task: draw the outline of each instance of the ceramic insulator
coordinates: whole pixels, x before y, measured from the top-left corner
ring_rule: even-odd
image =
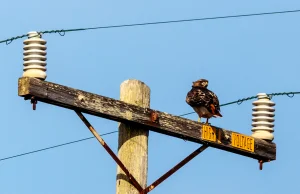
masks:
[[[23,61],[23,66],[24,64],[23,73],[23,77],[31,77],[38,78],[44,80],[45,80],[47,76],[46,71],[46,41],[42,39],[41,40],[41,35],[35,31],[33,31],[28,33],[28,39],[24,40],[24,49],[23,56],[24,54]]]
[[[274,137],[273,133],[274,131],[273,126],[274,128],[274,122],[275,110],[273,106],[275,106],[275,103],[270,100],[266,93],[259,93],[258,95],[257,93],[258,100],[253,102],[254,108],[253,106],[252,121],[252,127],[253,125],[252,132],[252,136],[258,138],[271,141],[275,138]]]

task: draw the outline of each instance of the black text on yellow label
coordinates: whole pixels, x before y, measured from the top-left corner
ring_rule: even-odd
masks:
[[[235,147],[252,152],[254,152],[254,138],[240,134],[232,132],[231,139],[231,144],[234,148]]]
[[[202,131],[201,135],[202,139],[212,141],[216,141],[216,129],[211,127],[212,126],[203,125],[202,127]]]

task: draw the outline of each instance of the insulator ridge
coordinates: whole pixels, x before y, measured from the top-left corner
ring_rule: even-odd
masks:
[[[258,95],[257,93],[258,100],[253,102],[252,104],[254,105],[253,109],[252,118],[252,136],[258,138],[271,141],[274,139],[274,134],[273,136],[274,128],[273,130],[274,125],[275,107],[274,109],[275,103],[271,101],[266,93],[259,93]]]
[[[24,46],[23,51],[24,49],[23,56],[24,54],[23,61],[23,67],[24,65],[23,72],[23,77],[33,77],[45,80],[47,76],[46,71],[46,64],[47,66],[46,59],[46,54],[47,56],[46,49],[47,49],[46,45],[46,41],[41,38],[41,34],[35,31],[33,31],[28,33],[28,39],[24,40]]]

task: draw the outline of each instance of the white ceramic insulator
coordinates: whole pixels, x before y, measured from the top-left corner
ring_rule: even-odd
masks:
[[[259,93],[257,94],[258,100],[253,102],[252,104],[254,105],[253,109],[252,118],[252,124],[253,128],[252,129],[252,136],[258,138],[271,141],[275,138],[274,137],[273,133],[274,131],[273,126],[274,128],[274,122],[275,110],[273,106],[275,106],[275,103],[270,100],[266,93]]]
[[[24,64],[23,73],[23,77],[31,77],[38,78],[44,80],[45,80],[47,76],[46,71],[46,41],[42,39],[41,40],[41,35],[35,31],[33,31],[28,33],[28,39],[24,40],[24,49],[23,56],[24,54],[23,61],[23,66]]]

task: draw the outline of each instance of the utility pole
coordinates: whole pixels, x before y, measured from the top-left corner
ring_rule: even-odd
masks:
[[[140,126],[131,125],[120,123],[119,128],[118,153],[119,158],[127,168],[129,171],[136,179],[143,189],[147,187],[148,161],[148,140],[149,130],[145,129]],[[147,85],[140,81],[136,80],[126,80],[121,84],[120,89],[120,100],[125,102],[131,104],[145,108],[150,108],[150,89]],[[118,165],[117,170],[116,193],[119,194],[137,194],[139,193],[136,188],[132,185],[122,169]],[[133,115],[128,112],[127,116],[130,118]]]
[[[252,130],[256,137],[250,136],[211,125],[207,125],[160,111],[148,108],[150,103],[149,97],[150,89],[146,90],[147,86],[139,81],[126,81],[121,86],[121,100],[117,100],[107,97],[99,95],[31,77],[23,77],[18,80],[18,95],[23,97],[28,100],[30,99],[34,110],[36,102],[38,101],[74,110],[108,153],[115,161],[122,170],[118,169],[117,182],[117,194],[145,194],[150,192],[175,172],[208,147],[212,147],[258,160],[260,169],[262,169],[263,162],[268,162],[276,160],[276,144],[272,142],[273,137],[260,132],[272,129],[271,119],[268,123],[259,121],[270,117],[260,115],[268,115],[275,110],[269,106],[274,106],[264,97],[260,97],[254,108],[256,110]],[[148,130],[201,144],[203,145],[189,155],[175,166],[145,188],[147,180],[147,150]],[[112,151],[93,127],[80,112],[120,122],[119,157],[115,154]],[[259,125],[261,124],[271,126],[267,128]]]
[[[29,32],[28,39],[24,41],[24,72],[22,77],[18,81],[18,95],[22,97],[26,100],[30,99],[35,111],[37,101],[38,101],[69,109],[74,110],[79,117],[107,152],[118,165],[117,170],[116,194],[146,194],[150,192],[191,160],[209,147],[211,147],[233,153],[252,158],[259,161],[260,171],[264,162],[268,162],[276,160],[276,144],[272,142],[274,138],[273,132],[274,108],[275,103],[271,102],[268,96],[264,93],[258,94],[258,100],[253,103],[253,117],[252,130],[253,134],[250,136],[218,127],[204,124],[157,110],[150,109],[150,88],[142,82],[137,80],[126,80],[121,85],[120,100],[118,100],[51,82],[45,81],[46,76],[46,41],[42,39],[40,34],[36,32]],[[165,135],[178,138],[197,143],[202,145],[147,187],[148,158],[148,140],[149,130]],[[88,114],[119,122],[119,135],[118,156],[114,153],[94,127],[88,121],[82,113]]]

